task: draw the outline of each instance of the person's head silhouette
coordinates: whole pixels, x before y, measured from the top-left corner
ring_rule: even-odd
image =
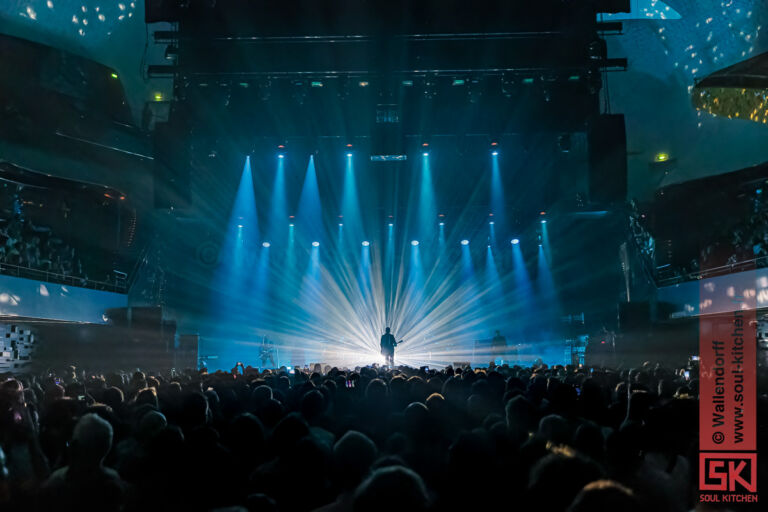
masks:
[[[498,330],[496,330],[495,333],[496,336],[500,336],[500,331]]]
[[[385,332],[387,334],[391,333],[390,332],[390,327],[386,327]]]

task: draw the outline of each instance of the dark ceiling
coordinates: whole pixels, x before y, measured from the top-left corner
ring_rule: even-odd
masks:
[[[608,37],[608,54],[629,58],[629,71],[609,74],[608,83],[611,111],[626,113],[630,168],[630,195],[648,197],[658,185],[741,168],[768,160],[764,143],[768,128],[750,121],[719,118],[697,112],[691,105],[690,90],[697,79],[768,49],[762,33],[768,18],[768,10],[760,0],[632,0],[633,12],[624,22],[623,35]],[[144,6],[142,1],[115,0],[107,2],[84,2],[80,5],[58,0],[9,0],[0,5],[3,32],[57,46],[94,59],[118,70],[127,92],[134,116],[138,119],[145,101],[152,101],[159,91],[164,99],[170,96],[170,81],[146,78],[146,64],[163,60],[164,46],[153,45],[143,20]],[[648,165],[659,152],[669,153],[676,161],[676,167],[666,176],[654,175]]]

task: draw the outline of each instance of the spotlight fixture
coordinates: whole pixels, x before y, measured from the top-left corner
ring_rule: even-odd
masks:
[[[262,245],[264,248],[268,248],[272,245],[270,243],[265,241],[265,242],[262,243]]]
[[[366,247],[370,246],[370,242],[368,241],[363,241],[362,244],[362,246]]]
[[[541,224],[546,224],[547,222],[547,220],[546,219],[542,219],[541,222]]]
[[[429,152],[424,152],[423,155],[424,157],[428,157],[429,156]]]
[[[289,227],[293,228],[295,226],[293,225],[295,224],[291,223],[290,222]]]
[[[389,223],[388,226],[389,227],[393,227],[393,223]]]
[[[495,150],[491,152],[492,156],[498,156],[498,152],[499,151]]]
[[[657,162],[664,162],[668,161],[670,157],[668,153],[663,152],[659,152],[661,153],[656,154],[654,160]]]
[[[469,241],[466,239],[461,240],[461,245],[465,246],[469,245]]]
[[[514,238],[511,240],[511,244],[513,245],[517,245],[520,242],[518,238]]]
[[[443,226],[446,224],[443,222],[439,222],[439,226]]]
[[[320,243],[316,241],[314,241],[313,243],[312,241],[312,246],[315,247],[319,247]]]
[[[413,245],[414,247],[419,245],[419,241],[417,240],[412,240],[411,243],[412,247]]]
[[[343,223],[339,223],[338,225],[339,227],[343,227]]]
[[[238,224],[237,226],[238,228],[242,228],[245,227],[241,224]]]
[[[284,158],[284,154],[280,153],[279,155],[278,153],[278,158],[281,159],[282,159]]]
[[[345,155],[349,158],[350,158],[354,155],[350,152]]]
[[[490,225],[494,225],[495,224],[494,221],[490,221],[489,224]]]

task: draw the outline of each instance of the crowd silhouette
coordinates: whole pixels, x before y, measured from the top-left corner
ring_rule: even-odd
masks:
[[[87,374],[71,366],[64,372],[3,377],[0,392],[0,510],[69,510],[88,511],[149,510],[348,511],[515,510],[557,511],[622,510],[684,511],[694,505],[698,412],[696,379],[657,364],[629,370],[560,366],[421,369],[371,366],[349,370],[316,366],[313,370],[266,370],[237,366],[231,372],[127,373]]]

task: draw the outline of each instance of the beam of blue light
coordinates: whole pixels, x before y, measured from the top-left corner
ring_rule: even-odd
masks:
[[[498,270],[492,246],[488,245],[486,251],[485,267],[484,306],[489,313],[489,319],[487,323],[487,330],[492,331],[497,329],[505,331],[508,317],[501,277]]]
[[[541,227],[541,243],[543,250],[543,254],[548,264],[551,264],[551,249],[549,236],[548,231],[548,225],[546,219],[542,219],[540,229]]]
[[[341,207],[341,213],[343,217],[345,226],[344,226],[348,243],[346,248],[339,239],[339,250],[343,252],[346,249],[351,249],[351,244],[362,238],[364,231],[356,179],[354,158],[348,156],[345,160],[345,167]]]
[[[419,186],[419,196],[418,203],[419,207],[418,222],[418,235],[420,239],[430,240],[434,234],[433,229],[434,221],[437,216],[437,210],[430,163],[429,157],[423,157],[421,165],[421,178]]]
[[[281,239],[282,231],[285,221],[288,217],[288,211],[286,194],[285,159],[278,159],[277,161],[272,194],[272,200],[269,220],[270,224],[268,232],[270,237],[274,240]]]
[[[504,187],[500,169],[499,158],[497,155],[491,157],[492,172],[491,179],[491,207],[495,217],[501,219],[505,219],[505,210]]]
[[[438,239],[440,254],[441,259],[443,257],[444,251],[446,247],[445,228],[445,222],[440,222],[438,226],[439,233],[438,235]]]
[[[518,242],[517,244],[512,244],[513,256],[513,277],[516,295],[526,303],[530,301],[532,297],[532,287],[521,246]]]
[[[229,286],[243,282],[243,275],[248,265],[247,257],[251,254],[259,237],[259,230],[250,157],[246,158],[233,205],[230,213],[230,217],[223,246],[219,277],[221,282]]]
[[[540,244],[538,248],[537,285],[537,297],[543,315],[549,315],[552,320],[559,318],[559,307],[557,291],[554,285],[552,274],[549,263],[544,247]]]
[[[251,268],[256,262],[254,257],[259,243],[259,230],[253,179],[250,157],[246,157],[230,212],[220,253],[220,261],[212,282],[211,304],[212,322],[214,327],[211,333],[211,342],[224,349],[223,340],[240,338],[249,328],[245,320],[253,316],[255,304],[250,289],[258,278]]]
[[[474,280],[474,268],[472,259],[471,252],[468,241],[463,240],[461,246],[461,272],[462,280],[466,282],[469,281]],[[466,244],[463,242],[467,242]]]
[[[360,260],[358,280],[359,290],[363,298],[365,298],[363,305],[364,311],[370,315],[371,311],[376,307],[372,298],[374,293],[372,287],[371,264],[371,249],[369,241],[363,241],[361,245],[360,254]]]
[[[322,241],[323,227],[322,207],[320,198],[315,165],[314,156],[311,154],[308,164],[298,206],[298,220],[300,223],[298,237],[299,242],[303,245],[312,240]]]
[[[253,294],[257,308],[255,313],[255,317],[262,328],[266,327],[266,323],[272,316],[271,307],[273,303],[270,299],[270,282],[269,278],[270,262],[270,250],[271,244],[265,241],[259,251],[258,260],[256,267],[256,277],[255,284],[249,292]]]
[[[513,308],[520,318],[535,307],[533,293],[533,289],[521,246],[518,239],[512,239],[518,242],[511,245],[513,253],[513,266],[512,270],[513,284],[512,296],[515,300]],[[519,339],[525,331],[528,322],[524,320],[520,322],[513,322],[507,325],[507,328],[513,337]]]

